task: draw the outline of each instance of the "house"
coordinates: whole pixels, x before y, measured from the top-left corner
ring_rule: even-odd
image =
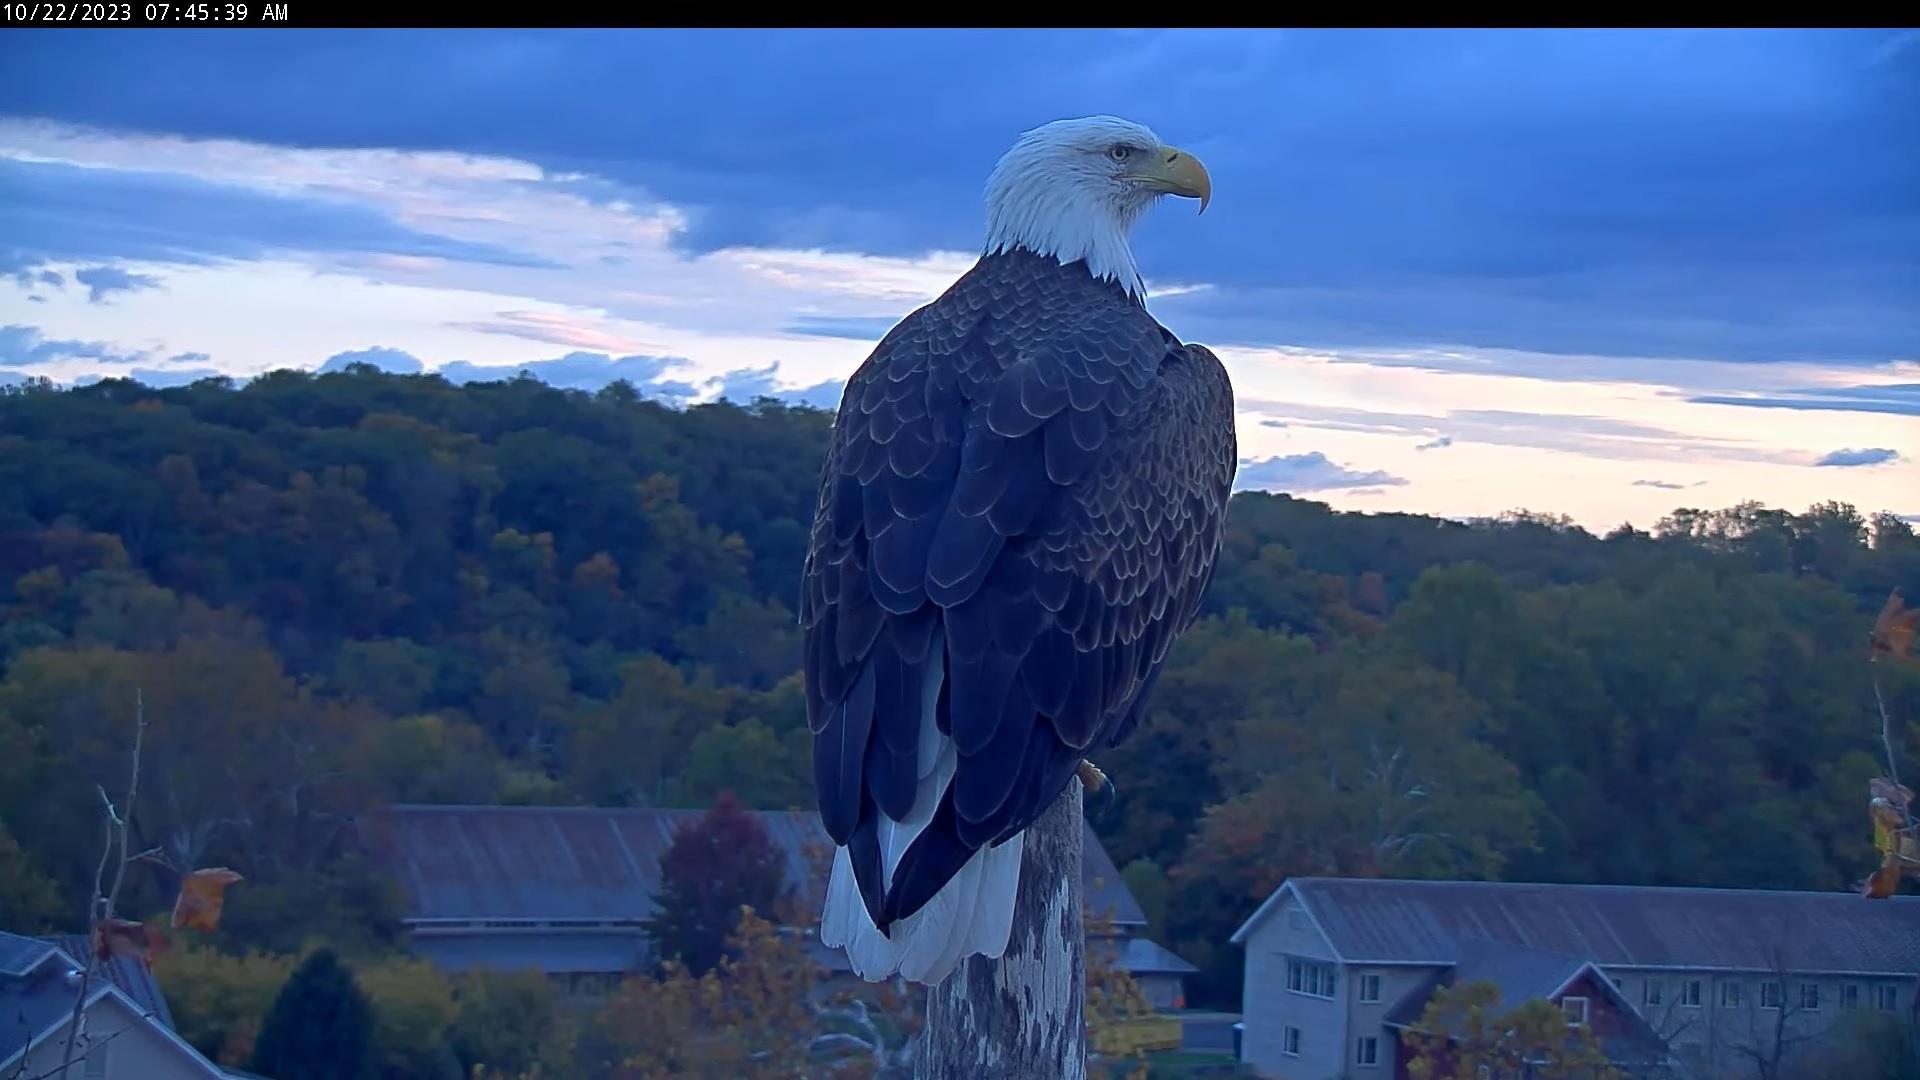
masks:
[[[652,963],[645,924],[660,886],[659,864],[678,827],[699,818],[701,811],[559,807],[400,805],[383,810],[364,831],[371,857],[399,885],[413,950],[448,971],[537,968],[575,996],[594,997],[610,992],[624,974]],[[1184,980],[1197,969],[1143,936],[1146,918],[1090,827],[1084,834],[1083,889],[1090,910],[1111,920],[1112,938],[1091,943],[1130,971],[1157,1007],[1174,1008],[1184,1005]],[[786,875],[807,911],[818,912],[824,900],[832,845],[816,813],[754,812],[786,862]],[[829,971],[851,975],[843,949],[827,949],[810,937],[810,948]]]
[[[72,1075],[90,1080],[231,1080],[232,1075],[213,1063],[174,1033],[161,996],[146,965],[124,957],[99,967],[88,984]],[[71,942],[87,939],[56,939],[57,943],[0,932],[0,1076],[42,1076],[58,1071],[62,1063],[84,965],[75,959]]]
[[[1645,1072],[1652,1057],[1673,1075],[1755,1075],[1852,1039],[1871,1024],[1909,1022],[1920,980],[1920,897],[1867,901],[1856,894],[1617,886],[1292,878],[1263,902],[1230,939],[1245,950],[1241,1059],[1261,1075],[1292,1080],[1407,1076],[1399,1035],[1417,1022],[1436,988],[1481,980],[1498,986],[1505,1007],[1540,997],[1589,1022],[1609,1056],[1632,1072]]]

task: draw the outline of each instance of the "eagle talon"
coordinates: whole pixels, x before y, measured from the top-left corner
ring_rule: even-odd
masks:
[[[1105,815],[1113,806],[1118,793],[1110,778],[1090,761],[1083,759],[1075,770],[1087,794],[1087,817],[1097,819]]]

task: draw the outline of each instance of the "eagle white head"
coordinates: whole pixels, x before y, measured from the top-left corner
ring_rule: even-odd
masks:
[[[1145,126],[1108,115],[1055,121],[1025,132],[997,164],[986,185],[988,254],[1019,247],[1069,263],[1084,259],[1095,277],[1115,279],[1137,298],[1145,291],[1128,242],[1132,226],[1153,202],[1167,194],[1199,199],[1202,213],[1210,199],[1211,181],[1203,165],[1189,153],[1164,143]]]

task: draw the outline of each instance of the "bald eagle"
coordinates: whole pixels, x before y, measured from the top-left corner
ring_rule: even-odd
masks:
[[[1137,124],[1106,116],[1052,122],[1025,133],[999,161],[986,184],[987,235],[981,258],[942,295],[894,325],[846,385],[823,465],[800,598],[806,695],[819,813],[836,847],[819,936],[863,977],[937,984],[968,955],[1002,956],[1010,934],[1026,830],[1060,794],[1090,753],[1117,744],[1138,725],[1170,646],[1192,621],[1215,568],[1236,460],[1231,383],[1208,348],[1183,343],[1148,314],[1129,229],[1160,196],[1210,199],[1210,178],[1199,161]]]

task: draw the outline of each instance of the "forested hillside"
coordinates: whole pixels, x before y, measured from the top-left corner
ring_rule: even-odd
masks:
[[[378,949],[393,933],[391,897],[355,855],[355,820],[383,800],[705,806],[724,788],[761,809],[811,806],[810,740],[804,725],[793,603],[830,413],[767,401],[668,409],[619,384],[592,395],[525,380],[465,386],[362,369],[155,390],[118,380],[64,392],[33,386],[0,394],[0,925],[19,930],[76,926],[100,851],[98,782],[122,778],[136,687],[149,720],[135,847],[158,846],[174,867],[228,864],[248,877],[230,896],[220,935],[228,945],[287,950],[318,934],[348,949]],[[1651,534],[1625,529],[1600,536],[1533,514],[1468,525],[1413,515],[1354,515],[1283,495],[1241,494],[1205,617],[1176,650],[1147,724],[1127,745],[1096,757],[1120,793],[1097,826],[1168,944],[1205,968],[1194,998],[1231,1004],[1239,988],[1231,931],[1286,874],[1366,874],[1844,889],[1878,865],[1863,802],[1882,755],[1865,654],[1873,615],[1894,585],[1920,595],[1920,543],[1902,520],[1839,506],[1676,511]],[[1893,715],[1920,719],[1920,678],[1883,673]],[[165,904],[171,884],[156,871],[129,876],[130,909]]]

